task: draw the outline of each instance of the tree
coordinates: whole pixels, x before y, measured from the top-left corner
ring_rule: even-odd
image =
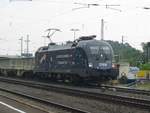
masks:
[[[148,63],[150,60],[150,42],[146,42],[148,43],[143,43],[141,44],[143,49],[144,63]]]
[[[115,56],[118,56],[116,58],[118,57],[119,59],[119,61],[123,61],[131,63],[129,64],[135,66],[136,66],[141,62],[142,56],[142,52],[136,49],[131,46],[130,45],[129,43],[125,43],[125,44],[120,43],[117,41],[111,41],[109,40],[106,42],[110,43],[110,44],[112,47],[114,51]],[[114,59],[116,60],[118,59]]]

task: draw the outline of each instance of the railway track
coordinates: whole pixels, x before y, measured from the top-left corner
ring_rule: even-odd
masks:
[[[17,98],[14,98],[6,95],[0,94],[0,97],[4,98],[8,100],[11,100],[20,104],[22,104],[26,106],[30,106],[28,107],[35,109],[39,111],[41,111],[45,113],[51,113],[47,110],[45,110],[45,109],[35,105],[25,102]],[[0,89],[0,91],[1,91],[1,90]]]
[[[144,90],[131,88],[125,87],[114,86],[106,85],[102,85],[100,86],[109,90],[113,90],[122,92],[129,93],[137,94],[146,95],[150,96],[150,91],[148,90]],[[99,88],[98,86],[97,88]]]
[[[54,85],[44,84],[45,83],[31,82],[22,80],[10,79],[6,79],[6,78],[4,79],[0,78],[1,81],[3,81],[11,83],[13,82],[15,84],[19,84],[28,86],[38,88],[49,90],[57,92],[65,93],[73,95],[85,97],[87,98],[87,97],[92,99],[101,100],[118,103],[124,105],[132,106],[134,107],[138,107],[143,109],[147,109],[150,110],[150,100],[146,99],[142,99],[133,97],[118,95],[109,94],[103,93],[98,93],[94,92],[86,91],[81,90],[72,88],[60,87]],[[32,97],[31,98],[32,100]]]
[[[50,101],[43,99],[41,99],[41,98],[26,94],[21,93],[19,92],[6,89],[0,87],[0,90],[5,92],[13,94],[19,96],[29,99],[34,100],[32,101],[36,101],[47,105],[53,106],[57,108],[65,110],[72,113],[90,113],[88,111],[80,110],[82,109],[75,108],[68,106],[58,103],[52,102],[54,101]]]

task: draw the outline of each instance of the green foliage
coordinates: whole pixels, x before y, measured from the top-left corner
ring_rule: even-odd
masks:
[[[139,66],[141,70],[150,70],[150,63],[145,63],[147,64],[142,64]]]
[[[118,42],[119,41],[110,41],[110,40],[106,42],[110,43],[114,51],[114,54],[118,56],[114,59],[117,61],[125,61],[130,63],[130,65],[135,66],[139,65],[137,64],[143,61],[141,61],[142,52],[132,47],[127,43],[123,44]]]
[[[147,63],[150,61],[150,42],[146,42],[148,43],[142,43],[143,52],[144,62]]]

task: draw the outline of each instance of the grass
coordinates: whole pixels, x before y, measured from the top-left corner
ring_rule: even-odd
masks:
[[[150,81],[146,81],[146,82],[143,81],[139,83],[135,86],[139,89],[150,90]]]

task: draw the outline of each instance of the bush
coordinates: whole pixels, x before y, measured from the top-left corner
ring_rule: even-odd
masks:
[[[143,70],[150,70],[150,63],[146,63],[148,64],[144,64],[140,65],[140,69]]]

